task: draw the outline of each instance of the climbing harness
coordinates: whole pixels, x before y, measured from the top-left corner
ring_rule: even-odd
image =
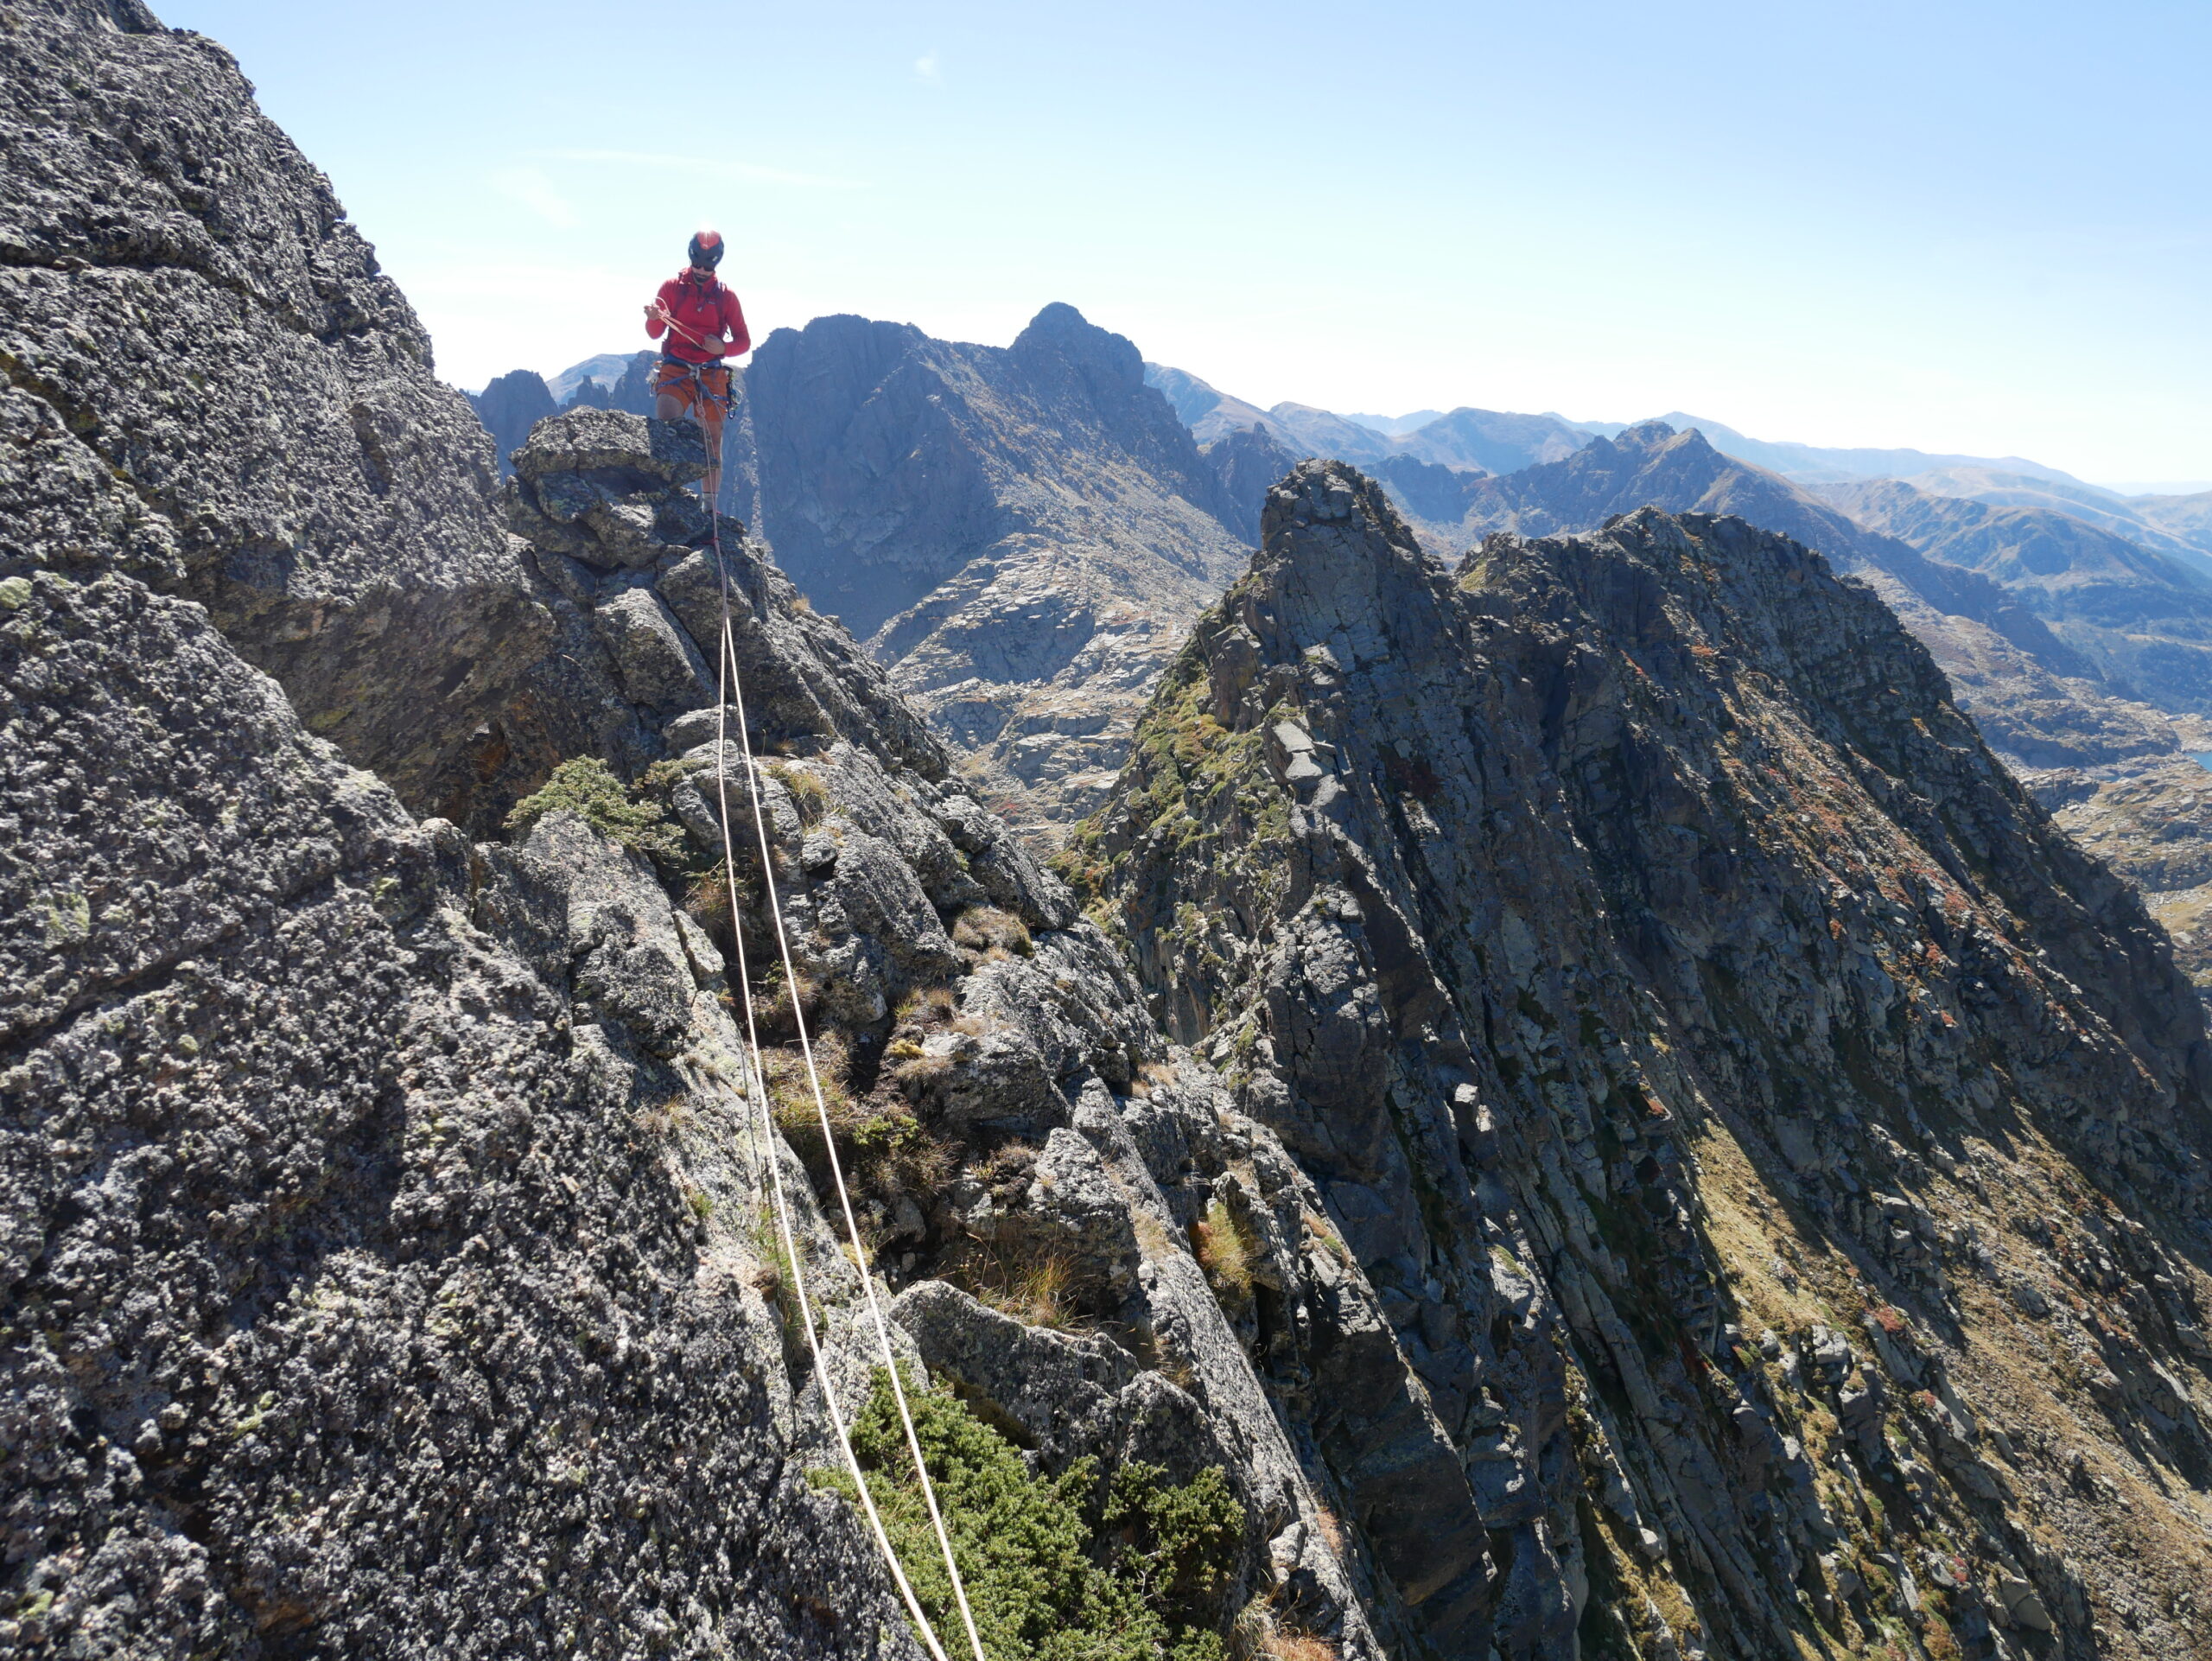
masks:
[[[975,1661],[987,1661],[929,1473],[847,1188],[798,990],[798,984],[777,891],[757,773],[751,747],[731,619],[729,576],[720,540],[720,514],[709,501],[714,555],[720,589],[721,625],[717,672],[716,798],[749,1057],[749,1091],[763,1130],[781,1244],[823,1401],[869,1527],[915,1625],[936,1661],[950,1661],[896,1555],[857,1460],[828,1369],[804,1277],[766,1089],[740,916],[728,792],[728,727],[733,708],[760,854],[762,876],[799,1041],[852,1250],[908,1445]]]
[[[728,365],[718,363],[694,364],[664,355],[658,359],[652,384],[655,393],[676,396],[687,413],[699,410],[702,427],[708,424],[706,411],[709,406],[720,406],[714,423],[718,433],[721,422],[734,406],[734,381]]]

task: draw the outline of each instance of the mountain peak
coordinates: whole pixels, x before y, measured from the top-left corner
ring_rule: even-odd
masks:
[[[1143,385],[1144,367],[1141,353],[1134,343],[1126,337],[1090,322],[1075,306],[1057,301],[1042,308],[1013,343],[1011,349],[1017,357],[1035,359],[1048,353],[1105,373],[1134,387]]]
[[[1052,302],[1046,304],[1037,312],[1025,329],[1025,333],[1052,333],[1086,330],[1094,328],[1077,307],[1064,302]]]
[[[1653,419],[1636,423],[1624,429],[1611,442],[1620,447],[1656,451],[1680,436],[1688,436],[1703,443],[1702,435],[1694,429],[1688,429],[1678,434],[1678,430],[1663,420]]]
[[[1356,468],[1340,461],[1314,458],[1301,461],[1269,493],[1262,527],[1263,544],[1274,545],[1282,530],[1339,523],[1356,527],[1364,523],[1381,536],[1377,547],[1386,545],[1402,552],[1418,552],[1417,541],[1380,486]]]

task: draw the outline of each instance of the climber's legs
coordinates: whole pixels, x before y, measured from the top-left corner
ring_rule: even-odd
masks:
[[[708,469],[703,480],[704,499],[712,511],[719,500],[722,430],[729,386],[728,368],[713,364],[693,370],[664,360],[658,378],[655,414],[658,419],[673,421],[690,416],[702,424],[709,456]]]

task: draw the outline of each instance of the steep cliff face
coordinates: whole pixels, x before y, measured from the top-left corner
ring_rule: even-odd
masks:
[[[1258,423],[1233,430],[1204,445],[1202,453],[1219,479],[1229,511],[1227,523],[1242,539],[1255,546],[1259,539],[1261,514],[1268,492],[1300,457],[1262,425]]]
[[[1376,1287],[1386,1326],[1351,1390],[1293,1313],[1311,1278],[1260,1307],[1249,1346],[1294,1431],[1344,1485],[1359,1544],[1408,1606],[1417,1654],[1626,1654],[1863,1652],[2172,1656],[2212,1647],[2196,1593],[2212,1563],[2195,1508],[2211,1473],[2204,1038],[2196,1003],[2133,892],[2055,833],[1952,706],[1935,664],[1875,598],[1799,545],[1728,518],[1638,512],[1585,538],[1494,538],[1452,573],[1423,555],[1375,486],[1343,467],[1306,463],[1274,494],[1262,555],[1198,627],[1140,728],[1128,773],[1068,856],[1128,940],[1161,1020],[1231,1079],[1241,1110],[1275,1132],[1325,1201],[1299,1235],[1308,1277],[1333,1239]],[[1401,1472],[1420,1448],[1433,1463],[1410,1519]],[[1404,1393],[1395,1422],[1372,1408],[1384,1376]]]
[[[488,815],[575,745],[561,695],[537,686],[552,632],[498,515],[491,448],[463,397],[434,377],[428,337],[315,170],[258,111],[229,55],[204,37],[164,30],[135,0],[80,0],[21,17],[0,80],[0,413],[11,439],[0,451],[10,556],[118,572],[204,605],[234,650],[278,679],[311,729],[387,779],[416,809]],[[552,754],[535,753],[524,730],[547,735]]]
[[[1096,801],[1119,764],[1137,707],[1191,620],[1248,557],[1221,481],[1164,399],[1143,383],[1141,359],[1129,343],[1055,304],[1003,350],[938,341],[910,327],[834,316],[764,340],[744,379],[753,453],[738,460],[757,490],[759,523],[804,592],[859,631],[941,732],[969,755],[981,789],[1029,822],[1071,818]]]

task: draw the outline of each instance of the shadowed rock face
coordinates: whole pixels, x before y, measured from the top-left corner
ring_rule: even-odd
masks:
[[[543,378],[531,370],[518,370],[492,380],[480,394],[471,395],[470,401],[493,442],[495,458],[502,477],[512,472],[511,454],[526,441],[530,431],[537,422],[556,412],[556,404]]]
[[[979,559],[1001,559],[1008,538],[1025,536],[1096,543],[1101,550],[1200,576],[1220,570],[1235,544],[1218,523],[1218,484],[1166,401],[1142,383],[1141,361],[1127,340],[1088,324],[1071,306],[1047,306],[1007,349],[936,340],[911,327],[837,315],[772,334],[757,352],[745,378],[760,462],[760,525],[801,588],[865,636]]]
[[[1295,1429],[1347,1486],[1354,1523],[1436,1653],[1563,1654],[1566,1643],[1735,1655],[1864,1642],[1898,1619],[1982,1657],[2055,1629],[2066,1653],[2154,1657],[2212,1644],[2195,1603],[2173,1601],[2212,1567],[2185,1496],[2212,1479],[2206,1259],[2207,1047],[2196,1002],[2133,893],[2053,831],[1952,705],[1936,665],[1876,598],[1798,544],[1725,517],[1636,512],[1589,538],[1493,538],[1453,573],[1423,556],[1375,486],[1342,466],[1306,463],[1274,493],[1261,557],[1198,627],[1145,718],[1115,800],[1070,843],[1072,868],[1109,901],[1168,1029],[1220,1066],[1325,1198],[1325,1220],[1377,1289],[1389,1332],[1354,1387],[1293,1320],[1262,1318],[1256,1358]],[[1420,1596],[1443,1542],[1470,1527],[1486,1536],[1491,1578],[1467,1604]],[[1430,1448],[1446,1449],[1469,1481],[1405,1492],[1387,1478]],[[1377,1411],[1388,1357],[1414,1408]]]
[[[1135,347],[1054,304],[1005,349],[938,341],[908,326],[830,316],[764,340],[744,379],[750,449],[738,462],[757,493],[757,522],[812,601],[873,638],[871,648],[944,735],[969,754],[978,787],[1026,823],[1066,822],[1096,802],[1121,761],[1137,707],[1189,622],[1249,557],[1224,483],[1160,394],[1146,386]]]

